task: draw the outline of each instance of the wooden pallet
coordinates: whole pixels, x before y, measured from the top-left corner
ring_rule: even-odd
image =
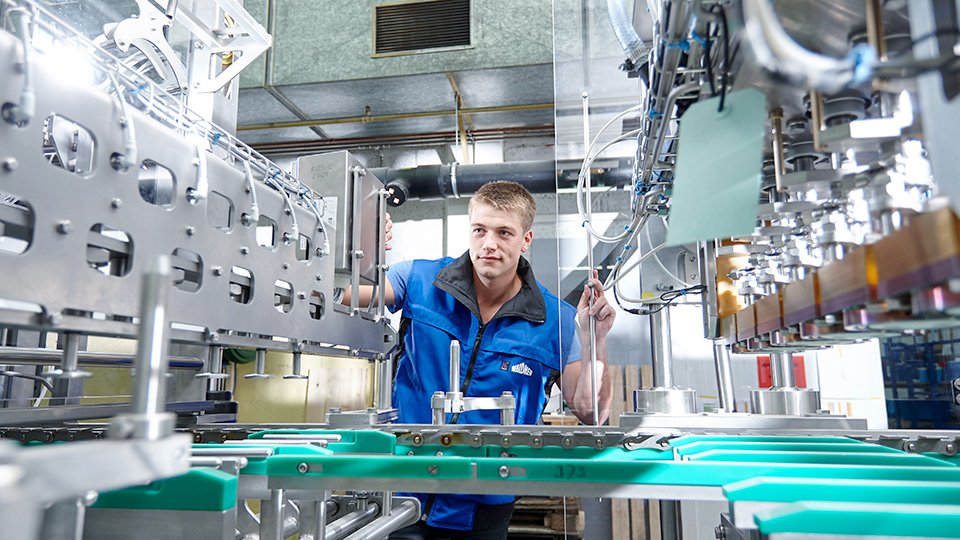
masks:
[[[659,500],[650,500],[611,499],[612,540],[661,540],[660,529]],[[633,391],[643,386],[652,387],[652,374],[650,366],[625,366],[609,365],[608,369],[611,380],[613,392],[610,419],[610,426],[619,425],[619,416],[625,412],[633,411]],[[510,538],[548,538],[555,535],[557,531],[546,524],[541,524],[511,521]],[[555,425],[578,425],[578,421],[574,415],[543,415],[544,424]],[[571,501],[577,501],[577,506],[580,524],[577,535],[573,536],[573,527],[568,527],[568,538],[579,538],[582,533],[582,513],[579,509],[579,499],[567,498],[568,508]],[[564,518],[562,511],[557,518],[561,524]],[[521,498],[518,502],[518,510],[521,501],[539,498]],[[515,510],[514,517],[519,514]]]
[[[522,497],[517,500],[513,515],[508,532],[511,539],[532,538],[582,538],[583,534],[585,516],[580,506],[580,498],[548,497]]]
[[[654,500],[611,499],[612,540],[660,540],[659,502]],[[652,386],[652,374],[650,366],[619,366],[613,365],[609,367],[613,393],[613,398],[610,417],[610,425],[619,425],[619,417],[623,412],[633,411],[633,391],[641,387],[641,379],[648,386]]]

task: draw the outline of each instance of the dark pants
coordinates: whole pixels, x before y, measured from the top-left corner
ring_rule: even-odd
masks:
[[[425,521],[420,521],[413,525],[404,528],[390,535],[390,540],[506,540],[508,527],[513,510],[514,502],[502,505],[478,505],[474,522],[474,529],[470,531],[440,528],[428,526]]]

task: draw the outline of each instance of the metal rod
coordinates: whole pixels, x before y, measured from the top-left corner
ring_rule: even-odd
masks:
[[[379,197],[379,213],[378,211],[380,237],[379,239],[377,264],[378,278],[378,285],[377,289],[378,293],[378,320],[382,320],[386,313],[385,299],[386,277],[387,266],[386,263],[386,218],[387,198],[391,193],[385,189],[381,189],[378,193]]]
[[[379,506],[375,503],[370,503],[364,508],[350,513],[338,519],[326,527],[326,531],[325,540],[341,540],[358,528],[373,520],[379,512]]]
[[[363,255],[361,248],[361,221],[360,216],[361,198],[361,177],[365,174],[364,170],[357,166],[352,169],[352,192],[350,261],[351,277],[351,295],[350,306],[352,315],[356,315],[359,311],[359,301],[360,259]]]
[[[592,420],[593,425],[599,425],[599,411],[597,385],[596,321],[595,316],[590,315],[588,321],[590,360],[590,369]],[[583,132],[585,159],[590,147],[589,96],[588,92],[584,91],[582,97]],[[587,258],[588,270],[586,284],[592,286],[593,272],[595,265],[594,259],[593,238],[589,231],[586,231]],[[591,222],[592,212],[592,185],[591,174],[588,167],[585,177],[585,187],[586,193],[585,202],[587,222]],[[594,295],[592,287],[589,296],[589,308],[592,313],[594,303]]]
[[[813,137],[813,141],[814,149],[821,152],[827,150],[821,141],[821,132],[826,128],[823,109],[823,100],[822,95],[819,91],[813,90],[809,94],[809,105],[811,117],[811,129]]]
[[[338,434],[296,433],[266,433],[258,440],[262,441],[267,440],[271,441],[276,440],[324,440],[332,442],[339,442],[342,440],[342,436]]]
[[[672,367],[672,354],[670,324],[669,305],[664,305],[661,309],[650,315],[650,324],[652,351],[652,359],[654,386],[658,387],[669,388],[674,386]]]
[[[386,354],[382,363],[383,365],[383,373],[384,379],[381,385],[380,390],[381,395],[380,400],[380,405],[381,409],[388,409],[392,407],[392,389],[393,367],[393,354]]]
[[[728,346],[720,340],[715,340],[713,346],[717,380],[719,407],[728,412],[736,412],[737,408],[735,399],[734,392],[730,354]]]
[[[772,129],[772,149],[774,164],[776,192],[783,192],[783,183],[782,178],[784,174],[784,152],[782,128],[783,110],[779,106],[770,111],[769,116]]]
[[[48,349],[13,347],[2,347],[0,351],[0,364],[7,365],[33,365],[44,366],[60,364],[63,358],[62,351],[55,349]],[[130,367],[134,365],[135,355],[128,354],[79,351],[78,356],[78,362],[77,367]],[[168,356],[168,366],[173,369],[198,369],[203,367],[203,362],[197,358],[181,356]]]
[[[211,448],[194,446],[191,450],[192,456],[212,456],[249,457],[268,457],[274,454],[273,449],[264,447],[252,448],[229,448],[221,447]]]
[[[460,393],[460,344],[458,340],[455,339],[450,342],[450,362],[449,385],[449,391],[453,393]]]
[[[887,60],[887,56],[883,24],[883,14],[880,0],[865,0],[865,13],[867,37],[868,42],[875,50],[879,61],[883,62]]]
[[[391,512],[375,520],[369,524],[358,530],[353,534],[347,537],[347,540],[374,540],[383,538],[405,526],[416,518],[415,514],[418,509],[418,505],[412,501],[404,501]]]
[[[161,255],[149,261],[146,271],[143,276],[140,304],[140,324],[138,330],[138,342],[132,413],[149,417],[164,413],[165,391],[165,377],[167,366],[167,344],[166,333],[168,325],[166,319],[166,301],[169,288],[171,267],[169,256]]]

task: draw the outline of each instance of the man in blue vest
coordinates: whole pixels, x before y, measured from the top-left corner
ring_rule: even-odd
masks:
[[[483,185],[469,201],[470,250],[458,258],[407,261],[391,266],[384,297],[390,311],[403,313],[393,403],[399,414],[398,423],[428,424],[432,422],[431,397],[435,391],[448,391],[450,366],[449,353],[451,340],[459,341],[461,349],[461,391],[464,396],[496,397],[509,390],[516,398],[516,424],[538,424],[552,385],[559,379],[564,399],[581,422],[592,423],[592,384],[589,366],[589,317],[595,317],[599,423],[606,422],[612,397],[610,381],[606,374],[606,338],[616,314],[604,296],[594,271],[576,309],[559,299],[536,281],[531,266],[521,255],[530,248],[536,204],[530,193],[518,183],[498,181]],[[513,508],[514,496],[440,494],[420,496],[425,520],[390,537],[408,539],[421,538],[504,539]],[[501,414],[495,410],[478,410],[447,416],[448,424],[499,424]]]

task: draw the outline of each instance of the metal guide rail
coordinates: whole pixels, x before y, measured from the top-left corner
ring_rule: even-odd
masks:
[[[240,484],[259,485],[294,499],[338,489],[378,491],[453,492],[529,495],[553,495],[559,491],[572,496],[651,498],[674,500],[728,500],[731,504],[731,518],[740,530],[759,529],[760,533],[811,532],[822,534],[876,534],[881,524],[859,522],[855,530],[842,516],[875,515],[888,512],[905,523],[886,530],[894,536],[905,536],[910,525],[914,535],[928,531],[943,534],[947,525],[960,523],[960,510],[955,495],[960,492],[960,474],[955,457],[926,453],[920,455],[840,436],[755,436],[689,435],[657,440],[656,446],[633,449],[550,446],[546,447],[452,444],[404,444],[387,432],[344,430],[270,430],[251,435],[249,439],[226,445],[199,444],[194,449],[208,455],[241,449],[274,448],[270,456],[250,456],[250,464],[239,473]],[[937,505],[937,517],[926,524],[918,516],[931,516],[931,505]],[[812,524],[795,517],[825,518]],[[305,444],[314,438],[323,444]],[[943,537],[960,535],[955,531]]]
[[[245,425],[220,429],[196,428],[194,441],[222,439],[226,442],[193,444],[194,466],[213,466],[236,476],[235,499],[260,499],[276,508],[262,515],[270,526],[286,521],[274,518],[296,510],[303,527],[317,516],[309,513],[313,500],[331,507],[330,491],[344,489],[357,496],[374,496],[389,518],[390,491],[433,493],[465,492],[491,494],[592,496],[678,500],[726,500],[731,510],[721,523],[731,538],[754,530],[773,539],[775,534],[872,535],[883,529],[892,537],[958,537],[960,520],[960,471],[957,457],[915,445],[918,441],[936,441],[956,445],[958,434],[949,432],[854,432],[849,436],[808,433],[789,435],[692,435],[632,432],[616,429],[539,429],[534,426],[494,430],[487,426],[458,426],[456,430],[427,426],[378,426],[378,430],[308,429],[258,429],[264,426]],[[167,489],[122,491],[104,497],[99,507],[163,508],[172,504],[175,483]],[[856,520],[856,528],[849,525],[852,518],[885,515],[900,521],[894,524]],[[75,430],[96,438],[99,427]],[[1,434],[7,438],[31,432],[7,430]],[[603,447],[591,445],[600,438],[608,443]],[[206,509],[212,503],[192,497]],[[342,517],[349,514],[342,509],[332,512]],[[104,516],[93,513],[93,524]],[[136,505],[125,500],[139,497]]]
[[[219,128],[193,114],[178,100],[78,35],[37,6],[30,6],[6,18],[26,21],[17,35],[0,30],[0,72],[0,103],[17,108],[29,83],[36,111],[31,118],[7,115],[0,125],[0,309],[0,325],[82,334],[130,337],[136,336],[136,293],[144,263],[160,254],[171,257],[174,269],[168,308],[175,342],[376,358],[385,348],[385,324],[375,312],[362,310],[352,316],[335,309],[334,274],[335,217],[322,197]],[[48,35],[54,42],[84,53],[92,71],[90,79],[63,77],[55,63],[56,49],[38,50],[27,36]]]
[[[688,435],[796,437],[815,437],[820,436],[846,438],[911,453],[936,453],[951,457],[960,452],[960,432],[931,430],[884,430],[774,427],[766,428],[751,428],[718,426],[668,429],[628,429],[612,427],[570,426],[514,426],[464,425],[448,426],[397,424],[370,425],[360,428],[314,424],[201,424],[177,430],[191,436],[195,444],[209,444],[242,441],[266,430],[351,431],[375,430],[393,435],[398,444],[415,448],[480,447],[498,446],[506,450],[518,446],[528,446],[534,449],[549,448],[604,450],[614,448],[629,450],[644,448],[668,448],[672,440]],[[108,426],[104,424],[80,424],[57,427],[0,427],[0,438],[25,443],[95,440],[107,437]]]

